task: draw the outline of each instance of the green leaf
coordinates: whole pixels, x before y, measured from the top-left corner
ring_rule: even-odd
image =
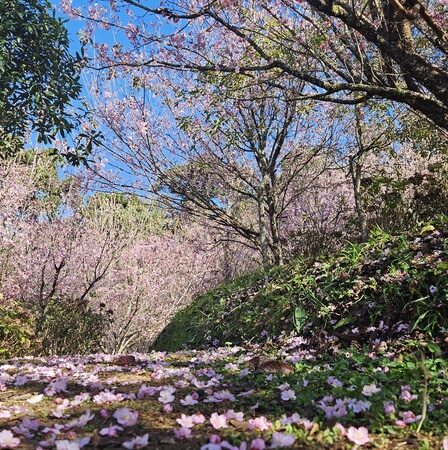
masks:
[[[301,330],[305,324],[307,320],[307,313],[302,307],[298,306],[294,309],[294,314],[293,318],[295,328],[298,334]]]
[[[428,224],[422,228],[421,232],[422,236],[423,234],[427,234],[433,232],[435,229],[434,225]]]
[[[435,354],[441,354],[441,348],[436,344],[432,342],[428,342],[427,345],[428,350],[432,353]]]
[[[344,318],[343,318],[336,323],[334,327],[336,329],[348,324],[352,322],[352,318],[350,317],[346,317]]]

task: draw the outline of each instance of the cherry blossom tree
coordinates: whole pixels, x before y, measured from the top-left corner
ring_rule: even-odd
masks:
[[[447,50],[447,3],[441,0],[423,2],[416,0],[405,2],[398,0],[370,2],[335,0],[310,0],[298,3],[288,0],[259,0],[248,2],[222,0],[185,2],[181,1],[161,2],[153,7],[137,0],[122,0],[111,3],[109,9],[102,6],[93,7],[87,12],[65,4],[68,14],[88,19],[88,32],[93,32],[94,26],[112,27],[127,37],[128,43],[121,42],[110,49],[104,43],[97,66],[108,70],[114,76],[118,71],[146,68],[159,68],[206,73],[215,72],[230,75],[238,74],[266,85],[274,85],[290,91],[298,98],[311,98],[322,101],[349,104],[362,103],[371,98],[385,99],[405,105],[448,131]]]
[[[299,192],[297,181],[317,155],[333,151],[337,121],[331,118],[332,108],[323,107],[311,110],[310,105],[289,101],[282,90],[271,88],[266,91],[257,86],[242,84],[227,85],[227,80],[210,80],[205,77],[179,91],[177,81],[170,82],[153,77],[151,87],[131,85],[136,74],[131,73],[124,88],[113,89],[107,80],[96,78],[93,89],[96,113],[107,127],[109,139],[105,150],[111,164],[116,166],[120,178],[104,176],[113,186],[145,196],[152,195],[178,213],[195,217],[216,228],[222,242],[237,241],[260,252],[265,267],[282,263],[281,217]],[[153,100],[155,90],[160,100],[155,108]],[[325,165],[314,165],[317,173],[325,169]],[[308,170],[308,182],[313,180],[312,170]],[[301,190],[307,189],[307,183],[302,183]]]
[[[442,31],[445,7],[443,3],[417,4],[414,19],[398,15],[398,2],[390,5],[371,4],[364,6],[363,13],[351,21],[347,18],[355,11],[355,5],[337,5],[328,12],[312,2],[297,4],[286,1],[224,2],[170,2],[151,7],[135,0],[113,2],[110,8],[100,5],[85,11],[66,4],[66,11],[73,17],[84,18],[87,22],[86,34],[95,33],[95,27],[112,28],[122,37],[111,47],[106,43],[95,44],[94,65],[101,75],[95,78],[92,89],[96,100],[106,97],[100,116],[116,136],[108,148],[121,168],[126,167],[126,179],[131,172],[139,180],[125,187],[132,189],[145,185],[143,195],[152,190],[166,202],[192,214],[203,215],[232,232],[225,236],[258,248],[265,266],[269,266],[271,255],[274,262],[281,262],[286,233],[281,231],[282,217],[287,217],[289,231],[294,228],[291,212],[283,206],[294,202],[292,192],[299,198],[298,185],[281,191],[284,198],[280,201],[263,181],[263,173],[257,159],[237,158],[229,146],[229,128],[238,129],[237,136],[248,141],[238,122],[256,130],[262,127],[259,120],[256,124],[248,111],[251,98],[254,115],[262,114],[263,104],[275,104],[275,108],[307,108],[311,99],[315,115],[319,109],[317,101],[355,107],[354,119],[343,124],[337,119],[306,117],[307,125],[325,141],[325,132],[335,128],[340,134],[339,145],[350,142],[351,150],[339,150],[343,160],[336,163],[347,165],[353,186],[353,198],[334,190],[337,201],[314,189],[314,200],[295,202],[295,212],[303,211],[304,217],[297,217],[295,223],[302,223],[306,215],[303,205],[321,205],[325,211],[327,202],[345,206],[341,216],[348,220],[348,206],[353,203],[361,236],[365,238],[368,232],[368,220],[362,197],[363,164],[368,152],[396,146],[394,135],[383,139],[382,132],[372,133],[373,120],[359,117],[375,102],[403,114],[408,106],[416,117],[438,124],[443,134],[446,123],[446,104],[443,99],[445,36]],[[378,37],[358,30],[364,21],[376,29]],[[301,167],[304,161],[297,154],[288,160]],[[434,73],[421,76],[428,64],[434,66]],[[328,124],[327,129],[313,127],[319,120]],[[412,52],[412,58],[402,59],[403,52]],[[107,79],[110,87],[106,88],[97,81]],[[354,132],[340,133],[345,124]],[[279,158],[283,176],[287,167]],[[230,200],[229,193],[232,189],[237,195]],[[310,222],[322,215],[313,208],[316,215]],[[210,157],[218,149],[219,158]],[[310,139],[296,136],[296,141]],[[389,48],[383,43],[387,35]],[[254,175],[260,177],[254,184]]]
[[[15,160],[1,165],[0,203],[1,231],[0,269],[2,302],[18,301],[36,316],[36,337],[45,337],[46,352],[62,351],[46,333],[47,320],[57,305],[101,313],[111,319],[103,337],[104,348],[112,352],[124,352],[132,348],[145,349],[178,310],[189,303],[195,295],[220,282],[224,276],[224,256],[222,250],[215,245],[207,230],[190,223],[184,225],[170,221],[159,214],[153,217],[150,204],[130,199],[126,202],[115,195],[91,196],[92,175],[83,171],[68,174],[60,180],[49,177],[39,178],[38,173],[49,173],[55,162],[39,154],[31,165]],[[241,251],[239,255],[242,266],[234,264],[232,274],[247,268]],[[48,192],[57,192],[60,187],[60,197],[49,197]],[[66,316],[52,319],[59,320],[63,330]],[[55,172],[55,177],[60,177],[60,169]]]

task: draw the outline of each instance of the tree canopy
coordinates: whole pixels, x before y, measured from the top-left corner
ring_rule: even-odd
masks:
[[[81,54],[71,55],[69,51],[69,39],[67,30],[62,19],[56,17],[54,9],[48,0],[0,0],[0,101],[0,135],[2,142],[3,151],[13,152],[28,133],[36,133],[37,142],[47,143],[59,132],[62,136],[74,129],[73,116],[68,108],[71,101],[79,96],[81,90],[80,77],[80,70],[83,59]]]
[[[112,52],[102,52],[103,59],[98,63],[112,71],[123,68],[171,68],[178,72],[189,71],[205,73],[240,74],[254,82],[294,91],[297,97],[346,104],[362,103],[374,97],[404,104],[422,116],[428,118],[443,129],[448,130],[448,83],[447,60],[448,50],[446,2],[439,0],[420,1],[310,0],[299,2],[288,0],[261,0],[251,1],[225,0],[186,2],[181,0],[151,4],[137,0],[114,1],[110,10],[98,7],[83,17],[108,27],[115,26],[117,30],[124,29],[133,48],[122,45],[114,47]],[[119,9],[128,10],[134,8],[132,23],[121,23]],[[142,56],[142,47],[148,51]]]

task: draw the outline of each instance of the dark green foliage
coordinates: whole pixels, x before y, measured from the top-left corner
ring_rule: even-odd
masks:
[[[106,314],[94,311],[84,303],[75,303],[67,299],[52,299],[43,311],[37,311],[19,302],[3,301],[0,306],[0,359],[28,355],[58,355],[95,353],[101,350],[102,339],[109,322]]]
[[[55,17],[55,11],[48,0],[0,0],[0,136],[2,156],[7,156],[14,153],[21,148],[23,139],[29,131],[35,132],[38,142],[47,143],[59,132],[63,138],[66,133],[72,131],[79,122],[80,117],[76,117],[67,109],[73,99],[78,98],[81,88],[79,77],[84,58],[80,53],[73,56],[68,52],[69,44],[68,33],[62,20]],[[84,152],[90,150],[92,136],[87,133],[79,135],[77,145],[84,145]],[[69,162],[77,162],[76,155],[68,154]]]
[[[78,57],[72,57],[68,52],[69,42],[67,32],[62,21],[56,18],[49,2],[40,0],[0,0],[0,15],[2,19],[0,26],[0,92],[1,126],[4,132],[13,135],[21,135],[26,128],[26,122],[30,120],[33,128],[37,131],[40,140],[46,143],[48,135],[52,135],[54,130],[69,130],[71,126],[66,117],[65,105],[79,94],[80,88],[78,69],[82,60]]]
[[[15,302],[6,302],[0,298],[0,359],[27,355],[34,350],[36,342],[34,338],[34,319],[28,310],[21,305]]]
[[[241,339],[254,333],[245,326],[251,316],[259,313],[258,309],[252,310],[246,308],[245,299],[250,303],[250,308],[254,307],[252,299],[266,284],[267,278],[263,272],[256,273],[244,275],[228,283],[222,285],[218,288],[214,289],[199,297],[188,307],[177,314],[169,326],[161,333],[155,344],[155,348],[170,350],[178,349],[184,346],[192,347],[210,343],[217,338],[236,336]]]
[[[381,322],[390,327],[401,321],[409,323],[413,329],[423,331],[433,335],[440,335],[448,326],[448,317],[447,288],[448,275],[446,271],[441,270],[448,261],[446,242],[448,228],[446,223],[437,228],[431,225],[424,227],[418,235],[406,236],[392,236],[379,230],[373,231],[371,239],[363,245],[355,244],[349,245],[336,257],[316,264],[303,275],[298,274],[295,279],[295,301],[303,305],[318,322],[326,328],[343,330],[354,326],[365,332],[370,326],[378,326]]]
[[[53,299],[45,309],[45,313],[42,319],[38,320],[38,331],[37,335],[41,343],[40,354],[49,355],[86,354],[97,352],[101,350],[101,341],[105,333],[105,329],[108,324],[106,316],[99,312],[93,311],[89,306],[82,302],[75,302],[70,300],[58,299]]]
[[[408,323],[413,331],[422,331],[434,337],[444,337],[448,330],[448,218],[442,215],[439,220],[421,227],[418,232],[407,236],[392,236],[378,229],[373,232],[369,241],[363,244],[349,244],[335,256],[323,258],[313,264],[305,261],[299,261],[283,268],[278,268],[268,274],[260,273],[245,277],[200,296],[189,307],[178,313],[156,341],[155,348],[169,350],[210,344],[216,339],[221,345],[226,342],[263,341],[271,337],[300,328],[301,332],[315,337],[324,331],[341,334],[349,333],[352,328],[358,327],[361,341],[375,338],[383,332],[392,337],[396,330],[395,326],[400,322]],[[370,331],[369,327],[378,327],[383,322],[387,329]],[[307,316],[307,324],[303,326],[303,318]]]

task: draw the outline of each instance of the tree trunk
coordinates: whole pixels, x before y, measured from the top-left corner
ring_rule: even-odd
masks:
[[[269,246],[267,238],[266,229],[264,210],[264,194],[265,190],[262,181],[262,184],[259,189],[257,206],[258,208],[258,217],[259,239],[259,245],[262,257],[263,267],[264,269],[268,269],[271,264],[271,259],[269,253]]]
[[[367,149],[364,144],[362,126],[362,121],[361,112],[359,106],[355,106],[355,123],[356,127],[355,129],[358,148],[357,154],[350,159],[350,171],[352,179],[356,213],[358,218],[358,224],[362,242],[363,241],[367,240],[368,236],[367,221],[365,211],[363,205],[363,201],[361,189],[362,173],[365,156]]]
[[[224,260],[223,265],[224,277],[224,281],[230,281],[232,277],[231,261],[230,254],[230,232],[228,229],[226,232],[226,239],[223,245],[223,251],[224,255],[223,256]]]
[[[354,193],[355,206],[356,212],[358,219],[358,224],[361,237],[362,241],[366,241],[368,237],[367,220],[363,204],[362,194],[361,190],[362,168],[362,162],[352,160],[350,164],[350,170],[351,170]]]
[[[274,198],[270,197],[268,205],[268,210],[270,226],[271,235],[272,243],[272,251],[275,265],[283,265],[283,251],[280,236],[280,229],[277,216],[277,204]]]

